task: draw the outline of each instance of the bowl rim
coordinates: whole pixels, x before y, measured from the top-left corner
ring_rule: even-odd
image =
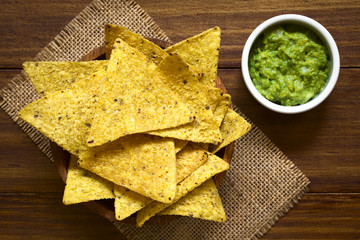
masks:
[[[241,64],[243,79],[248,89],[254,98],[262,105],[269,109],[279,113],[292,114],[305,112],[316,107],[326,99],[335,86],[339,75],[340,67],[340,58],[338,49],[335,41],[326,28],[313,19],[302,15],[294,14],[283,14],[270,18],[259,25],[249,36],[244,46],[241,59]],[[309,102],[295,106],[285,106],[274,103],[262,96],[255,87],[249,74],[248,63],[249,54],[253,44],[259,35],[266,29],[277,24],[287,23],[298,24],[308,28],[314,32],[322,41],[324,45],[328,48],[331,65],[331,68],[328,81],[322,91]]]

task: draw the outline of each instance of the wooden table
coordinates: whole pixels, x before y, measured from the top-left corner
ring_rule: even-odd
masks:
[[[216,25],[222,28],[222,44],[220,52],[219,75],[230,93],[234,102],[311,180],[310,190],[293,209],[276,223],[263,239],[360,239],[360,39],[360,1],[349,0],[295,1],[291,0],[257,1],[223,1],[173,0],[155,1],[137,0],[143,9],[148,12],[173,41],[179,41]],[[246,88],[242,79],[240,66],[242,49],[248,36],[255,27],[268,18],[285,13],[295,13],[308,16],[320,22],[330,31],[338,45],[341,58],[341,69],[338,82],[333,92],[328,99],[315,109],[305,113],[296,115],[285,115],[272,112],[263,107],[253,99]],[[82,206],[64,206],[61,201],[64,185],[58,175],[55,167],[38,149],[35,145],[4,112],[0,110],[0,239],[123,239],[116,229],[106,220],[94,214]],[[22,62],[30,60],[58,34],[60,30],[90,2],[89,0],[41,0],[35,1],[15,0],[1,0],[0,21],[0,88],[5,87],[12,78],[20,72]]]

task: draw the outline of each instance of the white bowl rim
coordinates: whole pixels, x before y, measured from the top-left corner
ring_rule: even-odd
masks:
[[[267,108],[276,112],[291,114],[299,113],[307,111],[317,106],[326,99],[333,89],[337,81],[340,69],[340,58],[338,49],[334,39],[328,31],[318,22],[306,16],[295,14],[283,14],[271,18],[260,24],[251,34],[244,45],[241,61],[242,74],[246,85],[250,92],[257,101]],[[294,106],[284,106],[271,102],[259,93],[252,82],[248,69],[248,59],[251,48],[254,42],[261,33],[266,29],[271,26],[283,23],[288,22],[297,23],[309,28],[315,32],[321,39],[326,46],[327,44],[332,65],[329,79],[323,91],[314,98],[305,104]]]

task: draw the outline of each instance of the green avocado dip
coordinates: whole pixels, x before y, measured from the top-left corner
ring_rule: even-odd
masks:
[[[323,44],[313,32],[307,29],[294,25],[284,25],[280,26],[276,26],[263,33],[255,42],[250,52],[249,61],[249,69],[251,78],[256,88],[264,97],[273,102],[286,106],[293,106],[306,103],[320,93],[326,84],[328,79],[330,68],[329,56],[326,48]]]

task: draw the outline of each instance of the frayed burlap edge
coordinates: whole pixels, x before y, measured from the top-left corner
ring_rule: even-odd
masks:
[[[308,186],[311,182],[292,161],[269,139],[256,125],[235,106],[234,105],[234,110],[246,120],[247,122],[251,124],[254,134],[258,134],[262,136],[267,147],[273,151],[275,156],[277,156],[280,161],[283,161],[284,166],[287,166],[289,170],[293,171],[293,174],[300,180],[298,187],[291,198],[289,198],[289,201],[284,203],[269,221],[265,222],[261,228],[254,235],[251,239],[259,239],[265,235],[275,224],[276,222],[295,206],[304,195],[304,194],[308,192]]]
[[[255,239],[259,239],[262,237],[274,226],[276,222],[294,207],[304,195],[304,194],[308,192],[308,186],[310,183],[309,181],[304,179],[304,181],[307,181],[306,186],[304,189],[300,190],[296,196],[287,203],[285,203],[283,207],[279,209],[279,212],[275,215],[274,215],[272,219],[266,223],[265,223],[263,227],[259,229],[259,230],[254,236],[252,239],[257,240]]]
[[[50,149],[50,143],[48,138],[46,137],[36,129],[18,117],[19,110],[29,103],[39,98],[38,94],[35,90],[33,86],[27,78],[26,74],[23,70],[19,75],[15,76],[6,87],[1,90],[0,95],[0,106],[11,118],[31,139],[48,158],[52,161],[54,161]],[[21,99],[27,99],[25,101]]]

